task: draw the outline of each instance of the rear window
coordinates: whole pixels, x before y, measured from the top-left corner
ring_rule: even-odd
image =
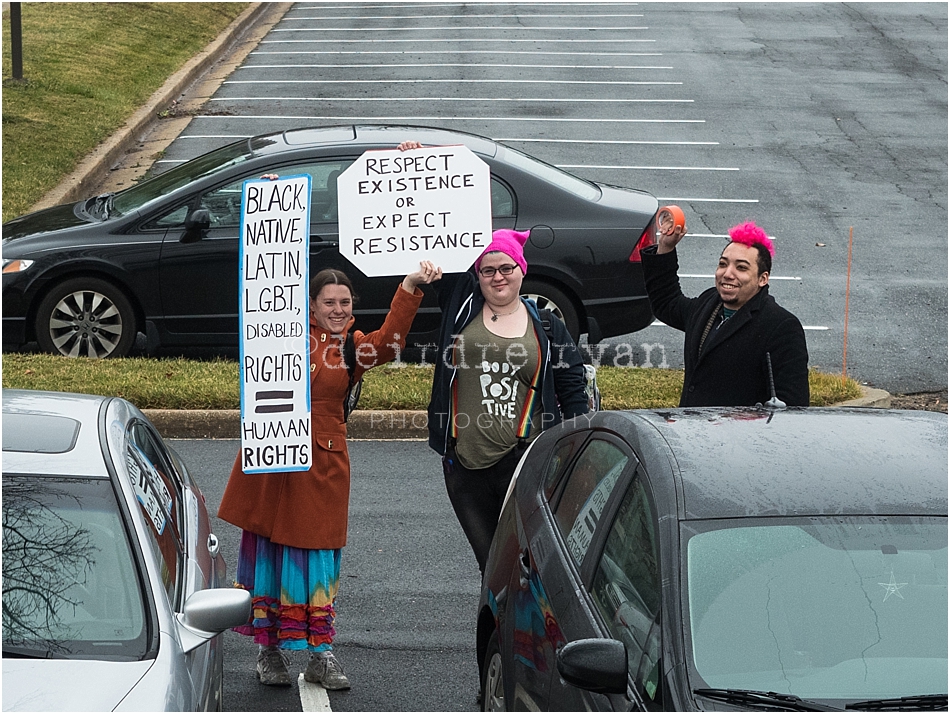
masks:
[[[2,626],[3,658],[13,657],[129,661],[145,658],[148,646],[147,612],[131,546],[112,485],[109,479],[24,476],[3,474],[2,510],[2,595],[3,605]]]
[[[565,190],[588,201],[598,201],[601,195],[601,191],[596,185],[509,147],[505,146],[500,148],[497,156],[500,160]]]
[[[74,449],[80,428],[80,422],[70,418],[59,416],[35,414],[22,414],[5,412],[2,421],[2,450],[13,452],[42,453],[64,453]]]

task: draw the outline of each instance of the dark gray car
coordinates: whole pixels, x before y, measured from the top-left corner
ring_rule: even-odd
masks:
[[[546,431],[532,444],[521,463],[499,523],[484,578],[477,637],[485,710],[658,710],[947,710],[947,415],[938,413],[848,409],[704,409],[597,413]]]

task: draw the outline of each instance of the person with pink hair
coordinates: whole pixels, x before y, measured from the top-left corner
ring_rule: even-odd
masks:
[[[753,222],[746,222],[729,229],[730,241],[721,252],[713,286],[694,299],[686,297],[680,288],[676,247],[686,233],[686,225],[667,225],[658,234],[657,245],[642,250],[642,262],[648,295],[655,316],[669,326],[685,332],[684,347],[685,374],[680,406],[749,406],[779,401],[788,406],[809,406],[808,355],[804,331],[797,317],[780,306],[769,293],[769,278],[775,253],[774,245],[764,230]]]

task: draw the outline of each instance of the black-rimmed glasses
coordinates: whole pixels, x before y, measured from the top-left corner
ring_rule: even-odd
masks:
[[[497,267],[483,267],[478,271],[481,276],[485,278],[493,278],[497,272],[503,276],[507,276],[511,275],[517,266],[513,264],[510,264]]]

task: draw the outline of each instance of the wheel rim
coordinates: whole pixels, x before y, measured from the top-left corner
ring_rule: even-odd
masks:
[[[55,305],[49,320],[49,333],[53,344],[60,354],[71,357],[103,358],[109,356],[116,349],[123,333],[123,322],[119,308],[106,296],[93,290],[75,291],[65,296]]]
[[[563,322],[565,321],[564,315],[560,307],[551,299],[543,295],[532,293],[527,293],[523,296],[535,301],[539,309],[545,309],[549,311]]]
[[[501,655],[497,651],[491,657],[486,675],[486,680],[484,696],[485,698],[483,711],[501,712],[506,711],[505,706]]]

